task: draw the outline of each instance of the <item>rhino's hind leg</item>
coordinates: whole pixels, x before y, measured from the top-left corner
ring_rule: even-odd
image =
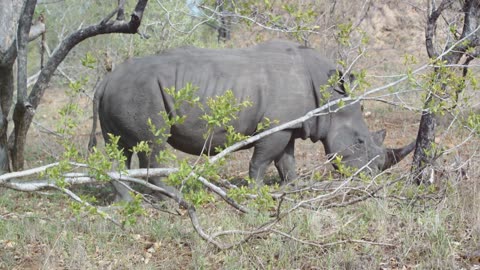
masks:
[[[155,156],[160,151],[159,147],[155,147],[149,157],[144,153],[140,153],[138,154],[139,162],[139,167],[142,168],[159,168],[160,166],[156,160]],[[151,177],[147,180],[153,184],[157,186],[166,190],[167,192],[175,194],[178,196],[180,195],[178,191],[174,188],[165,184],[162,180],[162,177]],[[163,200],[167,198],[164,195],[159,192],[154,192],[155,195],[158,199]]]
[[[275,165],[282,181],[284,183],[295,180],[297,178],[294,153],[294,149],[295,139],[291,138],[287,146],[282,154],[276,159],[275,160]]]
[[[133,198],[132,198],[130,194],[130,190],[128,188],[128,184],[127,184],[123,182],[121,183],[117,181],[113,181],[111,182],[116,192],[116,193],[114,201],[117,202],[123,201],[127,202],[132,201]],[[129,170],[130,166],[132,157],[132,152],[128,151],[127,150],[125,154],[126,156],[126,165]]]
[[[252,158],[250,162],[249,171],[249,178],[254,179],[259,186],[263,185],[263,180],[266,170],[272,161],[279,159],[279,161],[286,151],[286,149],[292,139],[292,132],[287,130],[283,131],[277,132],[260,140],[255,144],[254,151]]]

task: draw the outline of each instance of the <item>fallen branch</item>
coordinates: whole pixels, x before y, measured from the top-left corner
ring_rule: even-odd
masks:
[[[55,184],[51,180],[19,181],[11,181],[15,179],[35,175],[44,172],[50,168],[58,166],[58,162],[36,168],[18,172],[14,172],[0,175],[0,186],[20,191],[26,191],[28,192],[37,191],[48,188],[55,188]],[[144,185],[150,189],[164,193],[167,191],[156,189],[157,186],[151,184],[144,180],[135,179],[139,177],[165,177],[173,173],[178,172],[178,168],[152,168],[148,169],[133,169],[122,172],[107,172],[107,175],[113,180],[131,182]],[[249,209],[239,204],[229,197],[225,191],[202,177],[198,176],[200,182],[209,189],[218,195],[229,204],[243,213],[249,212]],[[87,173],[68,173],[63,175],[65,183],[72,185],[78,185],[95,183],[99,183],[99,181],[93,178]],[[87,168],[87,164],[72,163],[70,164],[80,168]],[[171,197],[168,193],[163,195]]]
[[[347,240],[342,240],[335,242],[322,244],[321,247],[324,248],[331,246],[342,244],[353,243],[358,243],[362,244],[375,245],[391,247],[397,247],[397,245],[392,244],[388,243],[376,242],[364,240],[350,239],[345,239]]]

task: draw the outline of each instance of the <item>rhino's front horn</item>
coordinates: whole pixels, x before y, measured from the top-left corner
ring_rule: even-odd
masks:
[[[387,148],[386,153],[386,157],[384,165],[382,169],[382,171],[387,169],[393,166],[399,162],[406,156],[415,149],[416,144],[416,140],[408,145],[402,148],[394,149]]]

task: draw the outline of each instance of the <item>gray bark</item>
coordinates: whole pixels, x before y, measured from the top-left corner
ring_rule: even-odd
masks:
[[[13,67],[16,57],[16,50],[15,41],[18,18],[21,11],[23,1],[18,0],[16,1],[0,1],[0,174],[6,173],[9,169],[9,158],[7,142],[7,138],[8,122],[7,118],[11,107],[14,88],[14,80]]]
[[[26,101],[27,93],[27,81],[28,77],[27,72],[27,46],[32,19],[37,1],[35,0],[26,0],[20,16],[17,32],[17,39],[16,43],[17,47],[17,101],[14,111],[13,118],[15,126],[14,130],[16,138],[21,135],[21,130],[18,128],[21,123],[21,115],[25,114],[31,107],[28,101]],[[22,145],[22,151],[24,145]]]
[[[6,52],[12,44],[15,39],[16,34],[16,30],[19,14],[20,13],[23,1],[19,0],[13,1],[0,1],[0,64],[3,64],[2,57]]]

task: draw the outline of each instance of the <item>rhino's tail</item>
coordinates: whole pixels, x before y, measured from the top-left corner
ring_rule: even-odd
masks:
[[[99,105],[99,101],[104,91],[106,83],[106,79],[104,79],[98,86],[95,91],[93,101],[93,122],[88,145],[88,150],[91,152],[93,148],[97,145],[96,132],[98,116]]]

